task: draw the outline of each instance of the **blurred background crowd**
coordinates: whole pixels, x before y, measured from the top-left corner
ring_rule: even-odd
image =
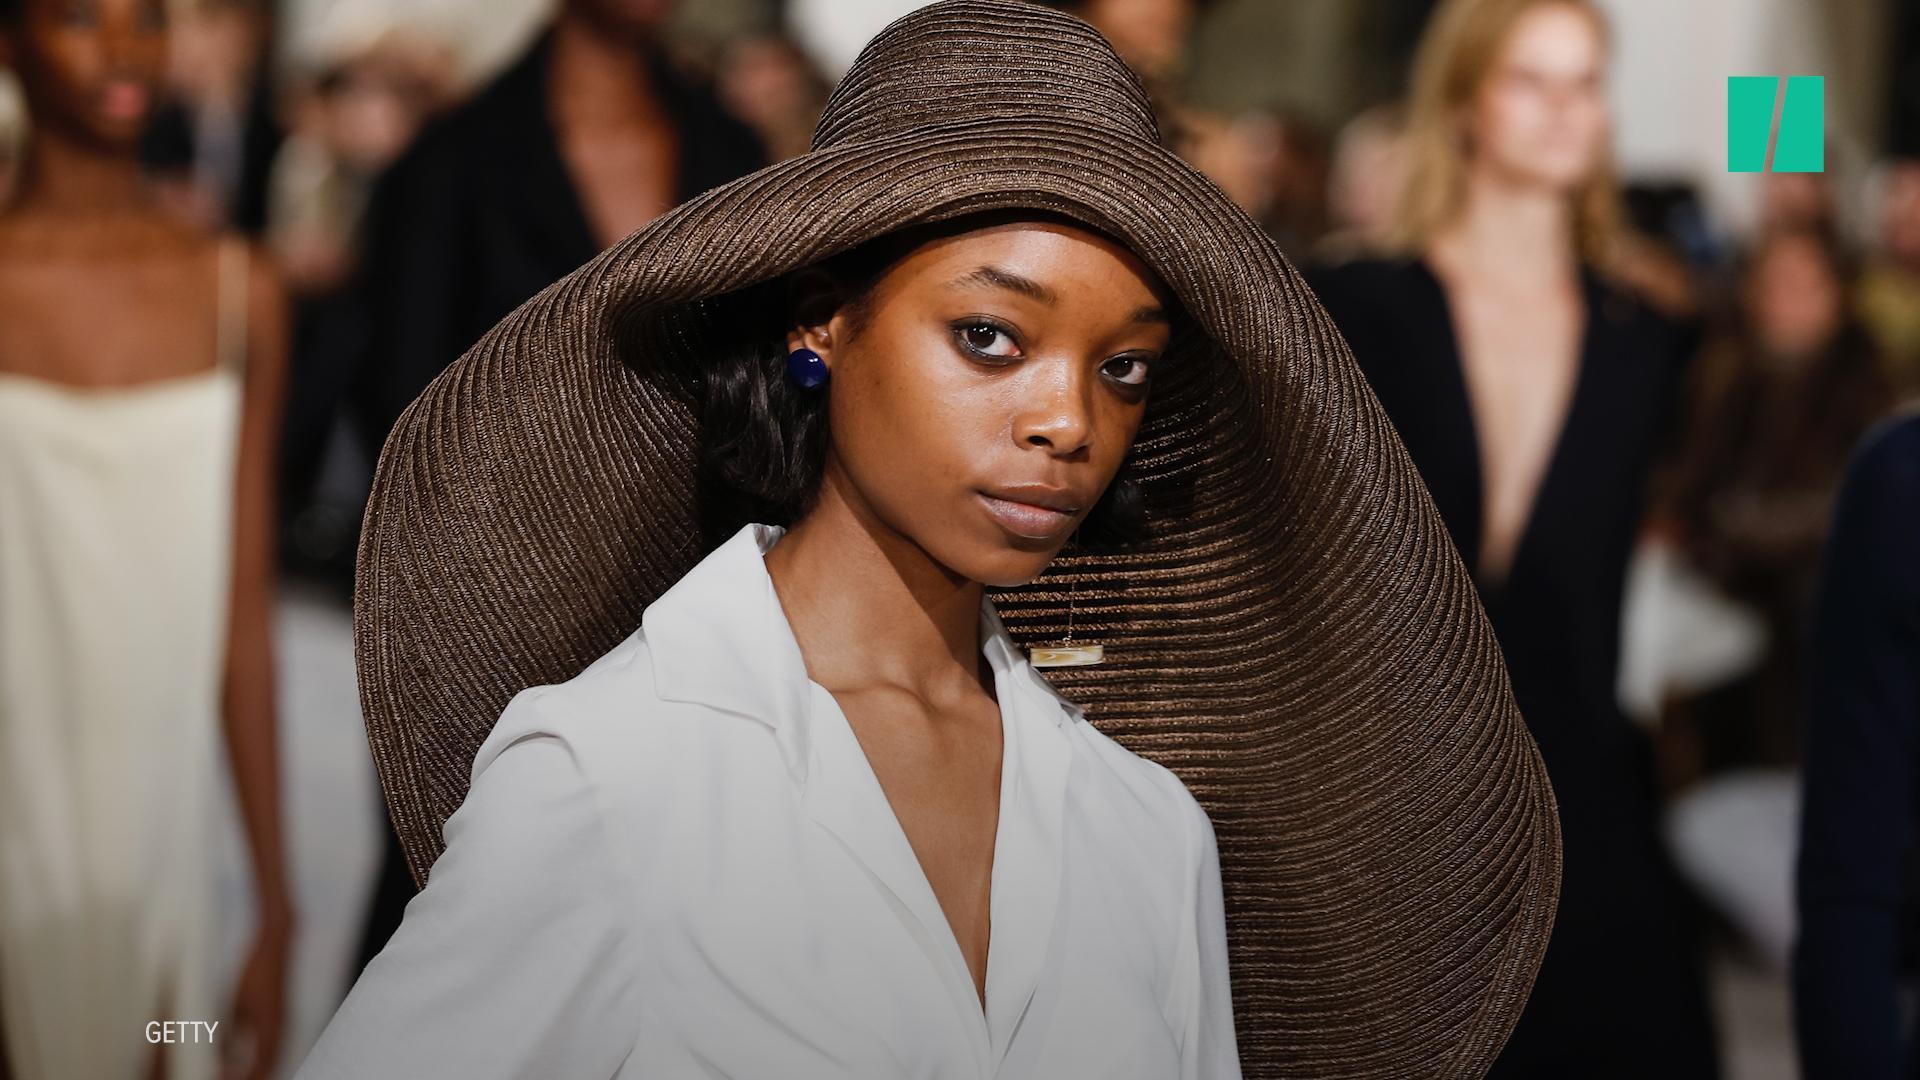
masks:
[[[1646,1071],[1679,1076],[1798,1076],[1791,1008],[1808,633],[1837,491],[1860,437],[1920,396],[1920,3],[1892,0],[1083,0],[1064,4],[1105,31],[1158,101],[1164,137],[1263,225],[1328,307],[1414,456],[1485,598],[1559,795],[1570,851],[1560,935],[1505,1074],[1550,1076],[1551,1044],[1595,1035],[1661,1048]],[[245,620],[247,545],[263,550],[256,661],[235,633],[167,662],[223,671],[227,757],[198,776],[216,824],[203,860],[208,958],[196,992],[284,1004],[274,1075],[290,1073],[414,891],[385,818],[357,709],[349,601],[360,512],[384,435],[423,385],[523,300],[676,203],[774,160],[804,153],[827,93],[867,37],[915,3],[893,0],[6,0],[9,79],[0,98],[0,430],[0,519],[47,521],[82,499],[129,544],[235,547],[234,577],[148,565],[118,585]],[[109,441],[150,422],[135,391],[239,354],[228,454],[261,474],[175,541],[146,527],[204,505],[147,445],[110,495],[36,486],[29,458],[96,421]],[[1727,75],[1824,75],[1824,172],[1730,173],[1725,162]],[[0,582],[45,576],[67,556],[60,540],[0,528]],[[58,589],[0,594],[0,637],[75,601]],[[41,664],[16,648],[0,674],[39,673],[50,701],[100,673]],[[29,1025],[16,968],[0,988],[14,1051]],[[0,744],[8,777],[47,767],[16,732]],[[84,357],[96,332],[146,359],[108,365]],[[137,40],[158,51],[151,99],[125,88],[139,83]],[[89,70],[76,39],[112,37],[108,72]],[[206,251],[212,285],[167,291],[131,270],[190,284]],[[251,721],[233,716],[250,693],[272,695]]]

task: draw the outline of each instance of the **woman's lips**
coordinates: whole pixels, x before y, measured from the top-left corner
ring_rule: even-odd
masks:
[[[110,119],[121,122],[137,121],[147,114],[150,96],[146,87],[137,82],[125,80],[116,80],[104,85],[100,95],[100,103],[103,113]]]
[[[1068,512],[1022,502],[1012,501],[980,493],[987,510],[1003,527],[1013,534],[1030,539],[1049,539],[1056,536],[1072,523],[1074,515]]]

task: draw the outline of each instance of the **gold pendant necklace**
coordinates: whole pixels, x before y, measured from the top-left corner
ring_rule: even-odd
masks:
[[[1087,644],[1075,645],[1069,642],[1053,646],[1033,646],[1029,648],[1031,666],[1040,668],[1086,666],[1101,663],[1104,658],[1104,647],[1099,644]]]
[[[1067,627],[1064,639],[1057,644],[1029,646],[1029,661],[1032,666],[1038,668],[1070,667],[1087,666],[1102,663],[1104,658],[1104,645],[1096,643],[1075,643],[1073,639],[1074,597],[1075,585],[1070,581],[1068,593]]]

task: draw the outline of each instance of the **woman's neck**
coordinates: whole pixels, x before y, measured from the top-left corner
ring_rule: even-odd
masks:
[[[549,94],[557,112],[576,123],[621,122],[637,114],[651,117],[658,109],[645,43],[631,38],[611,35],[569,6],[555,23],[548,66]]]
[[[137,159],[131,152],[90,144],[51,128],[35,132],[25,154],[18,194],[14,202],[15,210],[95,219],[107,215],[147,210],[145,182]]]
[[[1462,209],[1451,225],[1436,234],[1432,246],[1451,267],[1482,276],[1546,286],[1561,284],[1578,270],[1572,215],[1567,193],[1503,174],[1485,165],[1469,168]]]
[[[817,505],[766,554],[767,569],[814,681],[834,691],[876,686],[898,687],[926,701],[954,700],[981,687],[988,677],[981,661],[980,614],[984,587],[978,582],[958,578],[911,541],[895,533],[851,497],[846,484],[830,470]]]

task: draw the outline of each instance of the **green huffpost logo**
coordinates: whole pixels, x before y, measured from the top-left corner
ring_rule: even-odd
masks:
[[[1773,77],[1769,76],[1729,76],[1727,94],[1727,165],[1729,172],[1824,172],[1824,79],[1820,76]]]

